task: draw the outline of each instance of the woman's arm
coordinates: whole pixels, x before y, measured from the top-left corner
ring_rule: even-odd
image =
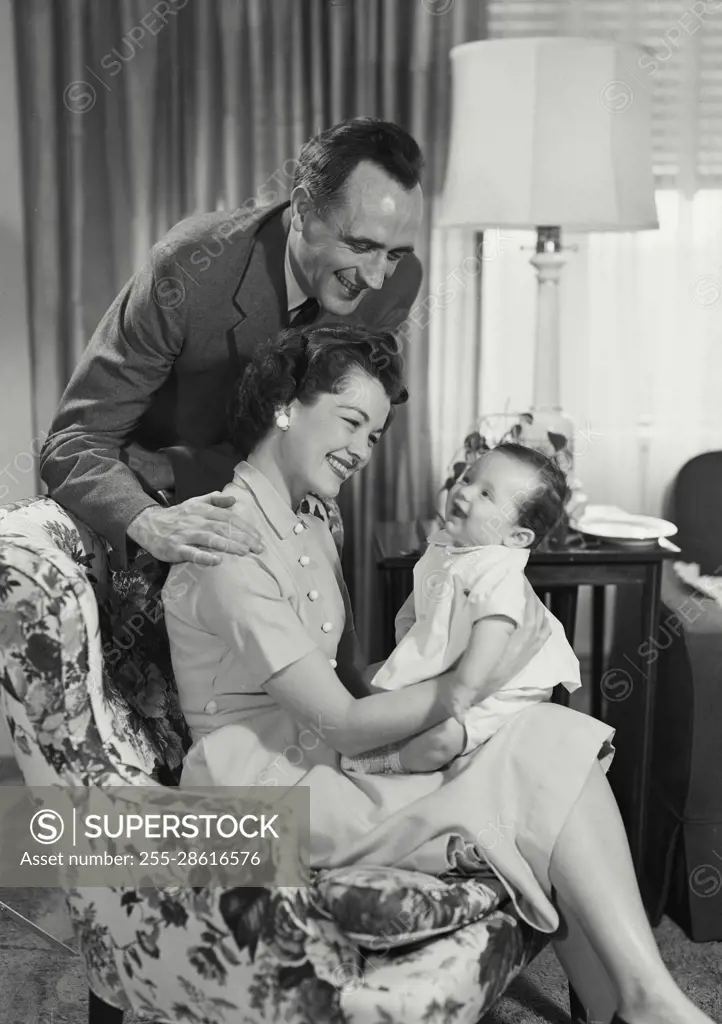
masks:
[[[449,683],[445,677],[420,683],[403,691],[378,693],[356,699],[344,685],[328,659],[290,605],[260,554],[225,558],[219,566],[190,568],[199,585],[190,589],[185,613],[203,629],[223,639],[243,667],[245,687],[250,690],[264,690],[300,724],[312,727],[328,746],[343,754],[354,754],[410,737],[447,718],[449,714],[440,700],[439,691]],[[342,638],[353,649],[356,642],[348,629]]]
[[[336,659],[337,663],[336,673],[348,691],[356,700],[369,695],[372,691],[370,685],[369,668],[366,664],[355,629],[351,629],[344,633],[339,643]]]
[[[325,743],[340,753],[353,756],[412,736],[448,718],[449,714],[440,697],[441,691],[449,686],[450,674],[418,683],[399,691],[387,691],[356,699],[341,685],[337,676],[320,650],[315,650],[277,673],[265,685],[266,692],[295,719],[304,724],[312,724]]]
[[[343,687],[325,657],[317,650],[305,656],[272,677],[265,686],[266,691],[299,722],[312,722],[317,729],[320,723],[322,740],[340,753],[354,756],[412,737],[450,718],[444,702],[456,681],[460,663],[442,675],[396,691],[382,691],[356,699]],[[487,678],[487,686],[496,688],[519,672],[548,638],[550,631],[544,608],[539,600],[527,601],[524,620],[509,639],[507,635],[500,661],[497,651]],[[454,729],[452,758],[458,751],[460,733]]]
[[[429,771],[441,767],[462,751],[465,743],[465,729],[457,722],[448,720],[449,712],[418,726],[404,711],[408,695],[409,709],[418,698],[417,691],[424,687],[436,686],[439,703],[449,707],[456,686],[475,689],[482,681],[486,692],[492,692],[519,672],[547,639],[550,629],[543,604],[532,594],[533,600],[527,600],[523,622],[516,630],[510,620],[481,619],[475,626],[469,647],[458,663],[444,675],[397,691],[379,691],[357,702],[357,706],[363,705],[364,723],[371,722],[371,737],[365,747],[362,736],[352,735],[352,746],[341,748],[332,738],[331,728],[325,741],[341,753],[354,756],[413,737],[411,752],[401,755],[401,764],[409,771]],[[401,730],[392,734],[374,727],[375,716],[390,714],[390,705],[369,705],[369,701],[387,700],[392,696],[401,700]],[[429,733],[424,731],[441,722],[445,725]],[[428,749],[422,758],[421,751],[426,743]],[[396,723],[385,721],[384,726],[392,727]],[[323,720],[323,711],[319,709],[319,721]],[[340,742],[347,742],[345,734]],[[458,717],[464,718],[461,709]],[[297,717],[289,706],[290,713]]]
[[[266,692],[299,721],[320,727],[323,741],[340,753],[353,756],[413,737],[449,718],[448,696],[457,680],[461,661],[452,669],[442,675],[396,691],[383,691],[356,699],[345,689],[321,652],[317,649],[274,675],[265,685]],[[505,636],[500,658],[498,650],[487,657],[491,666],[486,678],[487,687],[496,688],[521,670],[550,634],[543,605],[539,601],[529,602],[522,625]],[[467,660],[467,668],[475,662],[475,653]],[[460,739],[454,735],[454,747]]]
[[[442,769],[464,750],[466,743],[466,728],[454,718],[450,718],[440,724],[409,740],[402,742],[399,746],[399,758],[402,768],[407,772],[429,772]]]
[[[229,557],[214,567],[190,566],[198,585],[190,588],[184,615],[209,633],[221,637],[243,666],[246,689],[263,689],[303,725],[320,723],[324,741],[338,752],[354,755],[411,737],[450,717],[440,696],[454,677],[454,671],[398,691],[386,691],[355,699],[344,685],[281,591],[278,583],[259,555]],[[507,653],[498,672],[501,679],[510,678],[518,669]],[[534,637],[536,629],[532,616],[518,632]]]

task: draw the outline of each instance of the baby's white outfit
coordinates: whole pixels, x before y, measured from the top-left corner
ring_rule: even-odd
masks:
[[[395,619],[397,646],[372,681],[374,686],[386,690],[395,690],[442,674],[455,664],[468,647],[474,622],[489,616],[502,615],[512,619],[518,627],[523,620],[526,602],[534,595],[524,573],[529,556],[529,549],[516,549],[498,545],[457,547],[444,529],[430,536],[428,549],[414,567],[414,591]],[[571,693],[581,686],[579,663],[558,620],[547,610],[551,635],[523,670],[478,704],[469,709],[465,717],[467,740],[463,753],[468,753],[489,739],[506,722],[524,708],[548,700],[554,687],[561,682]]]

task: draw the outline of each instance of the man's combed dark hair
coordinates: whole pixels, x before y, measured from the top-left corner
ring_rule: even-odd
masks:
[[[246,457],[269,432],[279,409],[287,406],[295,399],[304,404],[312,404],[320,394],[340,392],[352,373],[360,371],[379,382],[392,405],[384,432],[393,420],[394,407],[407,401],[408,395],[402,380],[403,362],[399,344],[392,334],[371,330],[359,324],[330,324],[286,329],[277,336],[258,346],[237,387],[230,413],[231,442],[242,457]]]
[[[343,121],[320,133],[304,145],[300,152],[293,180],[293,187],[304,186],[319,210],[332,204],[340,196],[349,176],[361,161],[370,161],[382,169],[405,189],[411,190],[419,183],[423,164],[423,156],[417,143],[405,130],[393,123],[369,117],[357,117]]]
[[[493,450],[509,455],[534,472],[534,479],[531,483],[527,494],[518,502],[519,514],[517,522],[523,528],[531,529],[534,533],[534,540],[530,548],[537,548],[548,535],[562,522],[570,492],[563,471],[553,459],[535,449],[511,442],[505,442],[496,446]]]

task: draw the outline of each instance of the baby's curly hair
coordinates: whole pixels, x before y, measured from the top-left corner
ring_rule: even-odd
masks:
[[[541,452],[524,445],[510,442],[504,442],[491,449],[512,457],[535,472],[538,480],[527,499],[521,503],[519,510],[518,523],[523,528],[531,529],[534,533],[534,540],[530,546],[531,550],[536,549],[542,542],[559,524],[563,519],[570,492],[564,473],[554,460]]]
[[[230,439],[237,451],[245,458],[267,434],[272,427],[277,411],[295,399],[304,404],[312,404],[320,394],[340,391],[353,371],[361,371],[380,383],[392,405],[384,430],[388,429],[397,405],[407,402],[408,394],[402,380],[403,362],[399,344],[392,334],[372,330],[360,324],[337,323],[324,325],[289,328],[257,347],[238,384],[230,408]]]

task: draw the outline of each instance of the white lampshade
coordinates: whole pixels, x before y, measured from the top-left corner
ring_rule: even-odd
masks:
[[[658,227],[652,167],[650,101],[651,81],[640,85],[639,58],[642,51],[635,46],[582,38],[521,38],[472,42],[451,50],[453,82],[451,144],[438,223],[442,226],[521,229],[551,226],[573,231],[641,230]]]

